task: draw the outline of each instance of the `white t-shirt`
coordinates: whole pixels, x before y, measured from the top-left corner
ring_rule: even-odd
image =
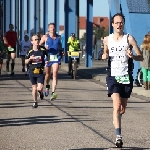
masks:
[[[27,41],[23,40],[20,42],[21,48],[20,56],[21,55],[26,55],[27,51],[29,51],[31,48],[31,41],[29,40]]]

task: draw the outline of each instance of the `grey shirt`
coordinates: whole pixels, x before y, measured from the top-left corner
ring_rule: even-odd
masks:
[[[147,69],[150,69],[150,50],[146,50],[142,48],[142,47],[141,45],[140,49],[143,55],[144,60],[140,62],[141,67],[143,67]]]

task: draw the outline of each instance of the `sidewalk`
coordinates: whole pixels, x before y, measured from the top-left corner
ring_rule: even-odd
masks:
[[[105,85],[106,83],[106,73],[107,61],[98,60],[94,60],[93,62],[93,66],[94,67],[90,68],[85,67],[85,64],[83,59],[81,57],[80,64],[78,70],[78,75],[83,76],[89,79],[93,79],[97,81],[99,81],[103,84]],[[142,87],[138,87],[135,85],[133,89],[133,93],[139,95],[147,97],[150,97],[150,91],[148,90],[144,90],[144,88]],[[68,65],[62,62],[61,69],[66,71],[67,73],[68,69]],[[16,63],[21,63],[20,59],[18,57],[16,60]],[[5,64],[5,59],[4,62]]]

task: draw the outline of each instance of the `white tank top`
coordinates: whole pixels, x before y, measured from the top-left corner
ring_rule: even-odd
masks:
[[[121,76],[128,75],[128,60],[129,58],[126,52],[126,50],[127,50],[129,46],[127,38],[128,38],[128,34],[125,34],[122,39],[118,42],[114,41],[113,36],[115,35],[111,34],[110,34],[108,38],[108,42],[109,56],[111,64],[111,76]]]
[[[20,42],[21,48],[20,56],[21,55],[26,55],[27,51],[29,51],[31,48],[31,41],[29,40],[27,41],[23,40]]]

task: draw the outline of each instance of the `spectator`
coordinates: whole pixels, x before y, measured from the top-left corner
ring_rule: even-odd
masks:
[[[145,35],[143,42],[141,46],[141,51],[143,54],[143,58],[144,58],[143,62],[141,62],[142,71],[143,75],[143,82],[145,90],[150,90],[150,34],[146,34],[148,35]]]
[[[19,46],[19,42],[17,36],[17,32],[14,31],[14,26],[13,24],[9,24],[9,32],[8,30],[5,34],[5,38],[4,43],[7,43],[8,49],[7,47],[8,53],[8,57],[6,63],[6,70],[8,73],[9,69],[9,65],[10,59],[12,59],[11,68],[11,75],[14,75],[14,68],[15,64],[16,50],[17,50],[16,47],[16,42]]]

